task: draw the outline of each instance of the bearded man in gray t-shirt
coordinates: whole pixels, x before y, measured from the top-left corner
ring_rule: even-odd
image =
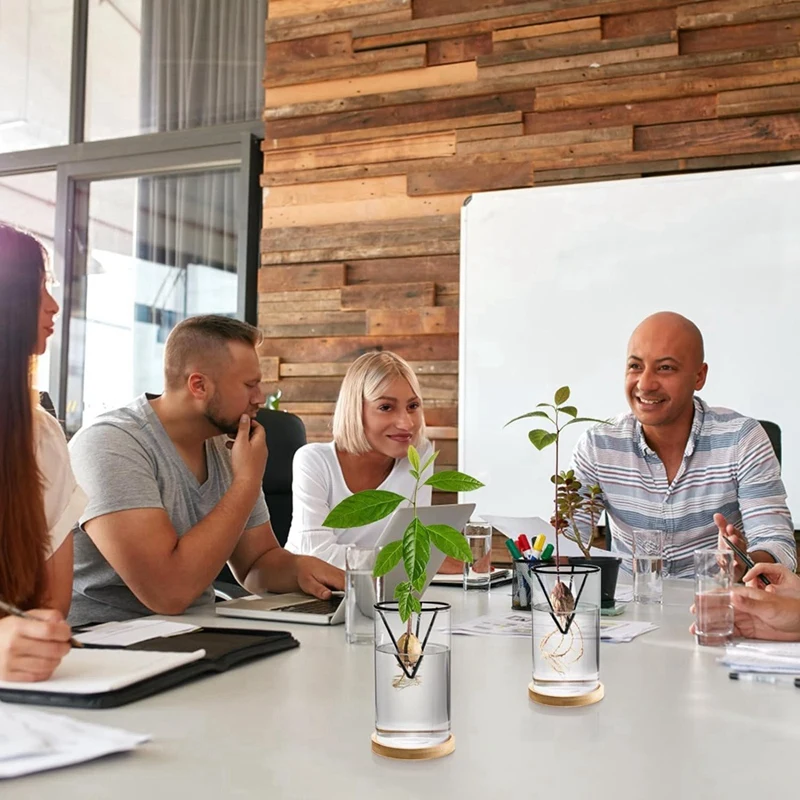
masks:
[[[75,558],[73,596],[69,620],[73,625],[127,619],[149,614],[179,614],[194,606],[214,603],[213,580],[227,561],[240,584],[252,592],[302,591],[325,600],[333,589],[343,589],[343,572],[319,559],[288,553],[275,540],[261,486],[268,453],[264,429],[253,420],[264,399],[257,348],[261,336],[255,327],[225,317],[210,315],[185,319],[171,332],[165,347],[165,390],[160,396],[142,395],[127,406],[104,414],[76,434],[70,444],[73,471],[90,500],[74,536]]]

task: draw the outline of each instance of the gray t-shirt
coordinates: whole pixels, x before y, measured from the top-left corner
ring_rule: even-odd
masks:
[[[225,435],[205,441],[208,478],[201,486],[180,456],[148,401],[148,395],[143,395],[127,406],[104,414],[78,432],[69,443],[72,466],[78,482],[90,499],[74,533],[74,573],[73,594],[69,622],[74,625],[129,619],[153,613],[140,602],[106,560],[83,529],[86,522],[109,513],[140,508],[164,508],[179,538],[201,521],[214,509],[232,483],[233,473]],[[262,493],[246,524],[247,530],[269,521],[269,513]],[[209,586],[191,606],[212,605],[214,600],[213,588]]]

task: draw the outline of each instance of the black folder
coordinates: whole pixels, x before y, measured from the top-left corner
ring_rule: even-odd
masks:
[[[117,649],[183,653],[205,650],[207,654],[203,658],[166,671],[116,690],[93,694],[71,694],[36,689],[33,683],[29,689],[0,688],[0,700],[9,702],[61,707],[104,709],[118,707],[152,695],[206,675],[219,673],[246,662],[298,647],[299,643],[289,632],[227,628],[202,628],[195,631],[175,636],[155,638]],[[104,649],[101,644],[91,648]]]

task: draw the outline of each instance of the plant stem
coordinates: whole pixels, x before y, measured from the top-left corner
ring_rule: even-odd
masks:
[[[556,406],[554,410],[554,424],[556,429],[555,452],[555,488],[554,499],[555,511],[555,537],[556,569],[557,579],[560,580],[560,552],[559,545],[560,521],[558,497],[559,456],[560,434],[560,429],[558,425],[558,410]]]

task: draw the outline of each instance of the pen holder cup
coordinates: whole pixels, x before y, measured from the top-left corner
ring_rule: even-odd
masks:
[[[531,610],[531,581],[530,566],[526,559],[515,559],[511,566],[512,574],[511,594],[513,610]]]

